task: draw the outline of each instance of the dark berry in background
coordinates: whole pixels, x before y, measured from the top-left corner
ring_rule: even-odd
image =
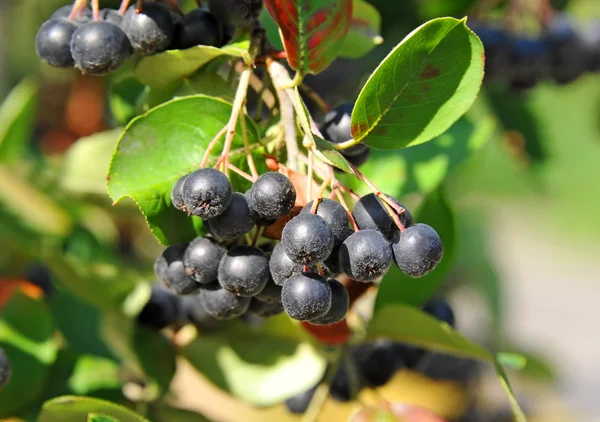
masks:
[[[218,328],[221,322],[208,313],[203,304],[202,299],[200,294],[192,295],[180,297],[181,307],[181,315],[182,323],[190,323],[197,327],[199,330],[212,331]]]
[[[208,4],[210,10],[221,24],[225,25],[229,25],[240,28],[248,27],[256,21],[260,15],[263,5],[263,0],[209,0]]]
[[[192,279],[188,274],[183,263],[183,258],[188,244],[183,243],[173,245],[166,248],[162,254],[157,259],[154,265],[154,271],[156,276],[159,281],[176,294],[181,295],[191,294],[199,289],[200,284]]]
[[[6,353],[4,349],[0,348],[0,389],[6,386],[10,380],[11,376],[11,364]]]
[[[304,265],[321,262],[330,255],[334,245],[334,235],[328,223],[321,217],[315,214],[306,213],[300,214],[287,223],[282,232],[281,241],[285,251],[289,258],[296,263]]]
[[[218,279],[221,286],[225,289],[234,293],[239,296],[250,297],[255,296],[261,292],[265,287],[270,279],[269,266],[269,262],[261,250],[255,247],[244,245],[237,245],[228,250],[221,260],[218,272]]]
[[[152,55],[165,50],[171,45],[174,31],[174,24],[171,13],[166,5],[159,3],[144,2],[142,5],[142,10],[138,13],[135,6],[131,6],[127,11],[123,19],[122,27],[130,41],[134,50],[144,55]]]
[[[179,317],[180,307],[179,298],[164,287],[157,285],[152,285],[151,294],[149,300],[143,308],[137,318],[139,323],[153,329],[160,330],[176,323]]]
[[[174,47],[180,49],[185,49],[200,45],[219,47],[222,45],[223,35],[223,29],[211,12],[203,8],[197,8],[186,15],[180,24],[176,26],[173,42]]]
[[[328,281],[331,291],[332,297],[331,307],[325,315],[319,318],[309,321],[310,323],[318,325],[330,325],[344,320],[349,310],[349,295],[345,287],[338,280],[330,279]]]
[[[423,306],[424,313],[425,312],[439,320],[444,322],[453,327],[455,326],[455,318],[454,313],[451,307],[447,301],[442,298],[435,297],[428,300]]]
[[[120,27],[112,23],[104,21],[95,22],[90,21],[81,25],[74,33],[71,40],[71,53],[75,62],[75,66],[84,74],[101,75],[109,73],[115,70],[122,65],[129,56],[131,47],[126,35]]]
[[[286,400],[285,404],[289,412],[293,414],[304,414],[308,408],[313,397],[315,393],[317,386],[316,386],[308,390],[300,393]]]
[[[78,27],[76,23],[70,21],[65,18],[54,18],[45,22],[39,29],[36,36],[35,47],[37,53],[41,60],[54,67],[72,67],[75,63],[71,51],[71,40]]]
[[[340,259],[342,268],[347,275],[354,280],[362,282],[369,282],[374,281],[385,274],[388,270],[392,262],[392,252],[389,243],[380,232],[373,230],[363,230],[354,233],[345,240],[340,249]]]
[[[364,196],[356,203],[352,211],[355,220],[358,226],[362,230],[368,229],[380,231],[385,237],[391,240],[395,234],[400,230],[384,206],[382,200],[373,193]],[[404,209],[404,213],[398,215],[394,209],[390,207],[399,217],[402,224],[406,227],[413,225],[413,219],[411,213],[403,204],[391,197],[387,196],[389,198],[399,206]]]
[[[275,316],[279,314],[283,313],[284,309],[281,302],[268,303],[260,300],[255,296],[251,301],[250,305],[247,312],[256,316],[267,318]]]
[[[213,239],[202,237],[198,237],[190,242],[183,255],[183,262],[186,273],[194,280],[201,284],[207,284],[217,281],[219,263],[227,251]]]
[[[200,217],[206,219],[214,218],[224,212],[229,205],[232,197],[232,187],[228,178],[221,172],[215,169],[209,168],[204,168],[195,171],[188,176],[183,184],[183,196],[186,209],[192,214]]]
[[[397,365],[397,360],[396,351],[392,342],[385,340],[381,340],[374,343],[363,343],[355,347],[353,351],[353,357],[356,363],[361,380],[366,384],[372,387],[379,387],[388,383],[394,375]]]
[[[332,293],[328,281],[316,273],[300,273],[293,276],[284,283],[282,291],[282,301],[285,311],[291,318],[304,321],[317,319],[326,315],[330,308],[332,303]]]
[[[403,232],[397,234],[392,243],[392,248],[396,264],[403,273],[411,277],[422,277],[435,268],[435,267],[441,260],[443,256],[443,245],[441,239],[436,231],[428,225],[419,223],[408,228]]]
[[[343,143],[352,140],[351,127],[351,115],[353,110],[354,104],[350,103],[346,103],[338,106],[333,109],[326,115],[323,123],[320,128],[320,131],[326,140],[332,143],[337,144]],[[358,144],[340,151],[345,157],[358,156],[370,148],[364,144]]]
[[[222,288],[219,284],[215,282],[204,287],[200,292],[200,297],[205,310],[213,317],[220,320],[232,319],[240,316],[246,312],[250,304],[251,298],[238,296]]]
[[[249,191],[248,195],[250,207],[262,218],[267,219],[276,219],[288,214],[294,206],[296,198],[296,192],[294,187],[290,180],[285,175],[275,172],[269,172],[260,176]]]

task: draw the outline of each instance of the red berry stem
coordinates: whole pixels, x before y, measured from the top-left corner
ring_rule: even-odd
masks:
[[[227,162],[227,168],[230,170],[234,171],[234,172],[252,183],[256,181],[253,177],[237,167],[230,162]]]
[[[130,0],[122,0],[121,3],[120,8],[119,6],[118,12],[120,15],[124,15],[129,7],[130,3]]]
[[[343,196],[338,187],[336,186],[334,190],[340,203],[345,210],[347,214],[354,231],[356,232],[360,231],[360,230],[353,216],[351,211],[347,205]]]
[[[100,13],[99,0],[92,0],[91,3],[92,3],[92,7],[93,21],[96,22],[100,21]]]
[[[87,4],[87,0],[75,0],[73,6],[69,15],[68,18],[71,21],[73,21],[77,15],[81,13],[85,8]]]
[[[216,144],[224,135],[227,130],[227,126],[226,126],[221,129],[211,141],[208,145],[202,160],[200,164],[199,168],[204,168],[207,164],[211,154]]]
[[[325,115],[331,111],[331,106],[314,90],[303,82],[299,87],[301,91],[311,99],[321,110]]]
[[[259,177],[258,171],[257,171],[253,157],[251,152],[248,138],[246,117],[247,116],[243,115],[240,121],[242,130],[242,134],[244,143],[244,149],[248,166],[252,175],[252,182],[256,181]]]

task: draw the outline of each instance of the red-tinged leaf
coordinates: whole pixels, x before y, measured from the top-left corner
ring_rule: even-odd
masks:
[[[338,55],[341,47],[348,33],[352,16],[352,0],[265,0],[265,7],[279,26],[290,66],[301,73],[318,73],[328,67]]]

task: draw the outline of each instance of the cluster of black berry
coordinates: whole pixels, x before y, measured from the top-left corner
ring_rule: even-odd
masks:
[[[507,31],[501,26],[490,23],[474,23],[471,27],[482,40],[486,53],[486,81],[505,84],[516,90],[528,89],[545,80],[552,80],[559,84],[568,84],[587,72],[600,72],[600,25],[596,23],[583,28],[577,28],[566,16],[558,15],[544,27],[543,33],[535,37],[527,37]]]
[[[363,343],[346,348],[330,385],[330,397],[339,402],[346,402],[354,399],[362,388],[378,388],[388,383],[397,371],[404,369],[418,370],[419,364],[427,358],[428,351],[402,343],[383,339],[373,342]],[[432,298],[423,307],[423,311],[454,327],[455,321],[453,311],[447,302],[440,298]],[[286,401],[286,406],[291,413],[300,414],[304,413],[308,407],[317,387],[314,387],[291,398]]]
[[[216,319],[231,319],[248,312],[261,316],[272,316],[284,311],[292,318],[317,324],[328,325],[343,320],[348,312],[349,298],[345,288],[335,277],[344,273],[357,282],[372,282],[385,275],[393,260],[403,272],[412,277],[420,277],[432,270],[442,257],[442,242],[435,230],[425,224],[413,224],[411,215],[399,202],[387,197],[396,205],[395,216],[405,230],[401,231],[388,211],[393,210],[374,194],[365,195],[355,205],[352,215],[359,230],[355,232],[350,228],[349,215],[341,204],[330,199],[311,201],[293,218],[286,223],[281,233],[281,242],[274,246],[268,243],[259,247],[239,241],[256,226],[268,226],[278,219],[290,215],[296,200],[296,191],[291,181],[282,173],[270,172],[261,175],[245,194],[234,192],[228,178],[217,169],[203,168],[179,179],[173,188],[171,197],[173,205],[180,210],[202,218],[208,234],[189,243],[172,245],[165,250],[155,263],[155,277],[176,294],[187,295],[198,293],[202,307]]]
[[[68,6],[60,8],[40,28],[36,37],[36,50],[39,57],[45,62],[54,67],[75,67],[85,74],[100,75],[109,73],[120,67],[131,54],[152,55],[170,49],[185,49],[200,45],[220,47],[231,41],[237,28],[246,27],[256,20],[262,7],[262,0],[230,1],[219,1],[213,0],[209,2],[210,8],[199,7],[185,14],[169,5],[158,2],[145,1],[139,11],[134,5],[122,12],[111,9],[102,9],[95,18],[89,9],[78,10]]]

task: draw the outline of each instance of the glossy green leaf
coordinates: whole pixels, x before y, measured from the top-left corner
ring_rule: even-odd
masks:
[[[526,350],[524,351],[516,347],[510,347],[510,350],[517,350],[518,354],[503,354],[505,359],[499,359],[500,363],[509,368],[518,371],[519,375],[529,378],[533,380],[550,384],[555,383],[558,377],[556,369],[554,364],[541,354],[535,351]],[[515,367],[515,365],[509,365],[506,361],[506,355],[514,359],[515,356],[519,358],[520,367]]]
[[[77,361],[73,373],[68,381],[68,386],[73,393],[79,395],[88,395],[96,391],[101,390],[120,389],[122,385],[120,377],[120,368],[119,363],[111,359],[89,355],[81,355]]]
[[[66,190],[77,193],[86,193],[106,195],[106,176],[110,162],[111,157],[118,139],[123,129],[115,129],[109,131],[97,133],[88,137],[81,138],[66,152],[63,163],[63,168],[61,174],[61,186]]]
[[[81,422],[87,420],[88,414],[94,414],[105,415],[122,422],[150,422],[142,416],[122,406],[106,401],[89,397],[63,396],[48,401],[44,404],[43,409],[39,417],[38,422]]]
[[[141,105],[140,102],[144,95],[146,87],[133,76],[128,76],[111,83],[108,98],[110,108],[113,118],[118,125],[125,125],[133,118],[137,115]]]
[[[216,73],[212,72],[198,72],[190,78],[185,79],[179,88],[174,92],[175,96],[187,96],[197,94],[201,94],[222,99],[229,102],[233,102],[235,94],[234,89],[226,81],[223,77]]]
[[[314,136],[315,145],[317,150],[317,154],[319,155],[322,160],[335,167],[349,174],[355,175],[354,170],[350,166],[348,162],[342,154],[334,148],[330,143],[323,139],[317,136]]]
[[[325,359],[308,343],[302,341],[298,326],[282,315],[267,322],[261,327],[244,326],[230,331],[220,332],[218,336],[203,335],[182,349],[182,353],[196,369],[218,387],[239,398],[260,406],[273,405],[314,386],[322,377],[326,363]]]
[[[120,422],[119,419],[114,418],[109,416],[95,413],[92,413],[88,414],[87,422]]]
[[[172,206],[170,196],[173,185],[180,177],[197,169],[208,145],[218,132],[227,124],[232,108],[230,104],[222,100],[205,96],[194,96],[176,99],[164,104],[133,120],[123,134],[114,153],[108,176],[108,191],[115,203],[128,196],[134,199],[146,219],[152,232],[163,245],[187,241],[203,232],[201,219],[190,217]],[[266,171],[264,160],[260,155],[262,148],[257,127],[251,119],[246,116],[248,138],[260,173]],[[244,152],[241,131],[239,125],[229,157],[231,162],[244,170],[248,169]],[[236,191],[244,191],[250,187],[250,182],[231,172],[230,178]],[[221,139],[213,149],[209,165],[213,165],[221,152],[224,139]]]
[[[381,28],[381,17],[378,10],[371,4],[364,0],[353,0],[353,11],[348,34],[341,47],[339,53],[340,57],[357,59],[367,54],[375,47],[384,41],[380,34]]]
[[[0,348],[4,349],[11,364],[12,373],[9,382],[0,392],[0,418],[11,416],[13,412],[35,399],[42,389],[51,365],[55,360],[58,347],[54,335],[54,325],[49,311],[46,305],[42,300],[29,297],[18,292],[13,294],[0,313]]]
[[[496,360],[497,358],[498,363],[505,367],[515,370],[520,371],[525,367],[527,363],[527,359],[522,355],[514,353],[501,352],[496,355]]]
[[[439,18],[426,23],[412,32],[380,63],[363,88],[356,102],[352,116],[352,134],[355,140],[383,149],[399,149],[424,143],[443,133],[470,108],[479,90],[483,77],[484,54],[481,40],[466,26],[465,21],[452,18]]]
[[[31,137],[35,126],[36,110],[38,95],[38,84],[32,79],[26,78],[16,85],[0,105],[0,163],[7,162],[21,157],[31,141]]]
[[[241,57],[249,61],[248,49],[249,43],[246,39],[220,48],[209,46],[198,46],[183,50],[172,50],[163,52],[155,55],[142,58],[135,68],[134,73],[140,82],[153,88],[165,88],[186,78],[192,75],[203,66],[218,57],[222,56]]]
[[[434,228],[441,237],[444,247],[444,255],[441,261],[435,269],[423,277],[419,278],[412,278],[405,275],[393,264],[381,283],[375,305],[375,314],[390,304],[403,303],[417,306],[423,303],[434,294],[439,287],[445,282],[454,265],[454,253],[456,238],[456,233],[453,213],[446,200],[442,191],[438,190],[428,196],[416,214],[415,221],[428,224]]]

